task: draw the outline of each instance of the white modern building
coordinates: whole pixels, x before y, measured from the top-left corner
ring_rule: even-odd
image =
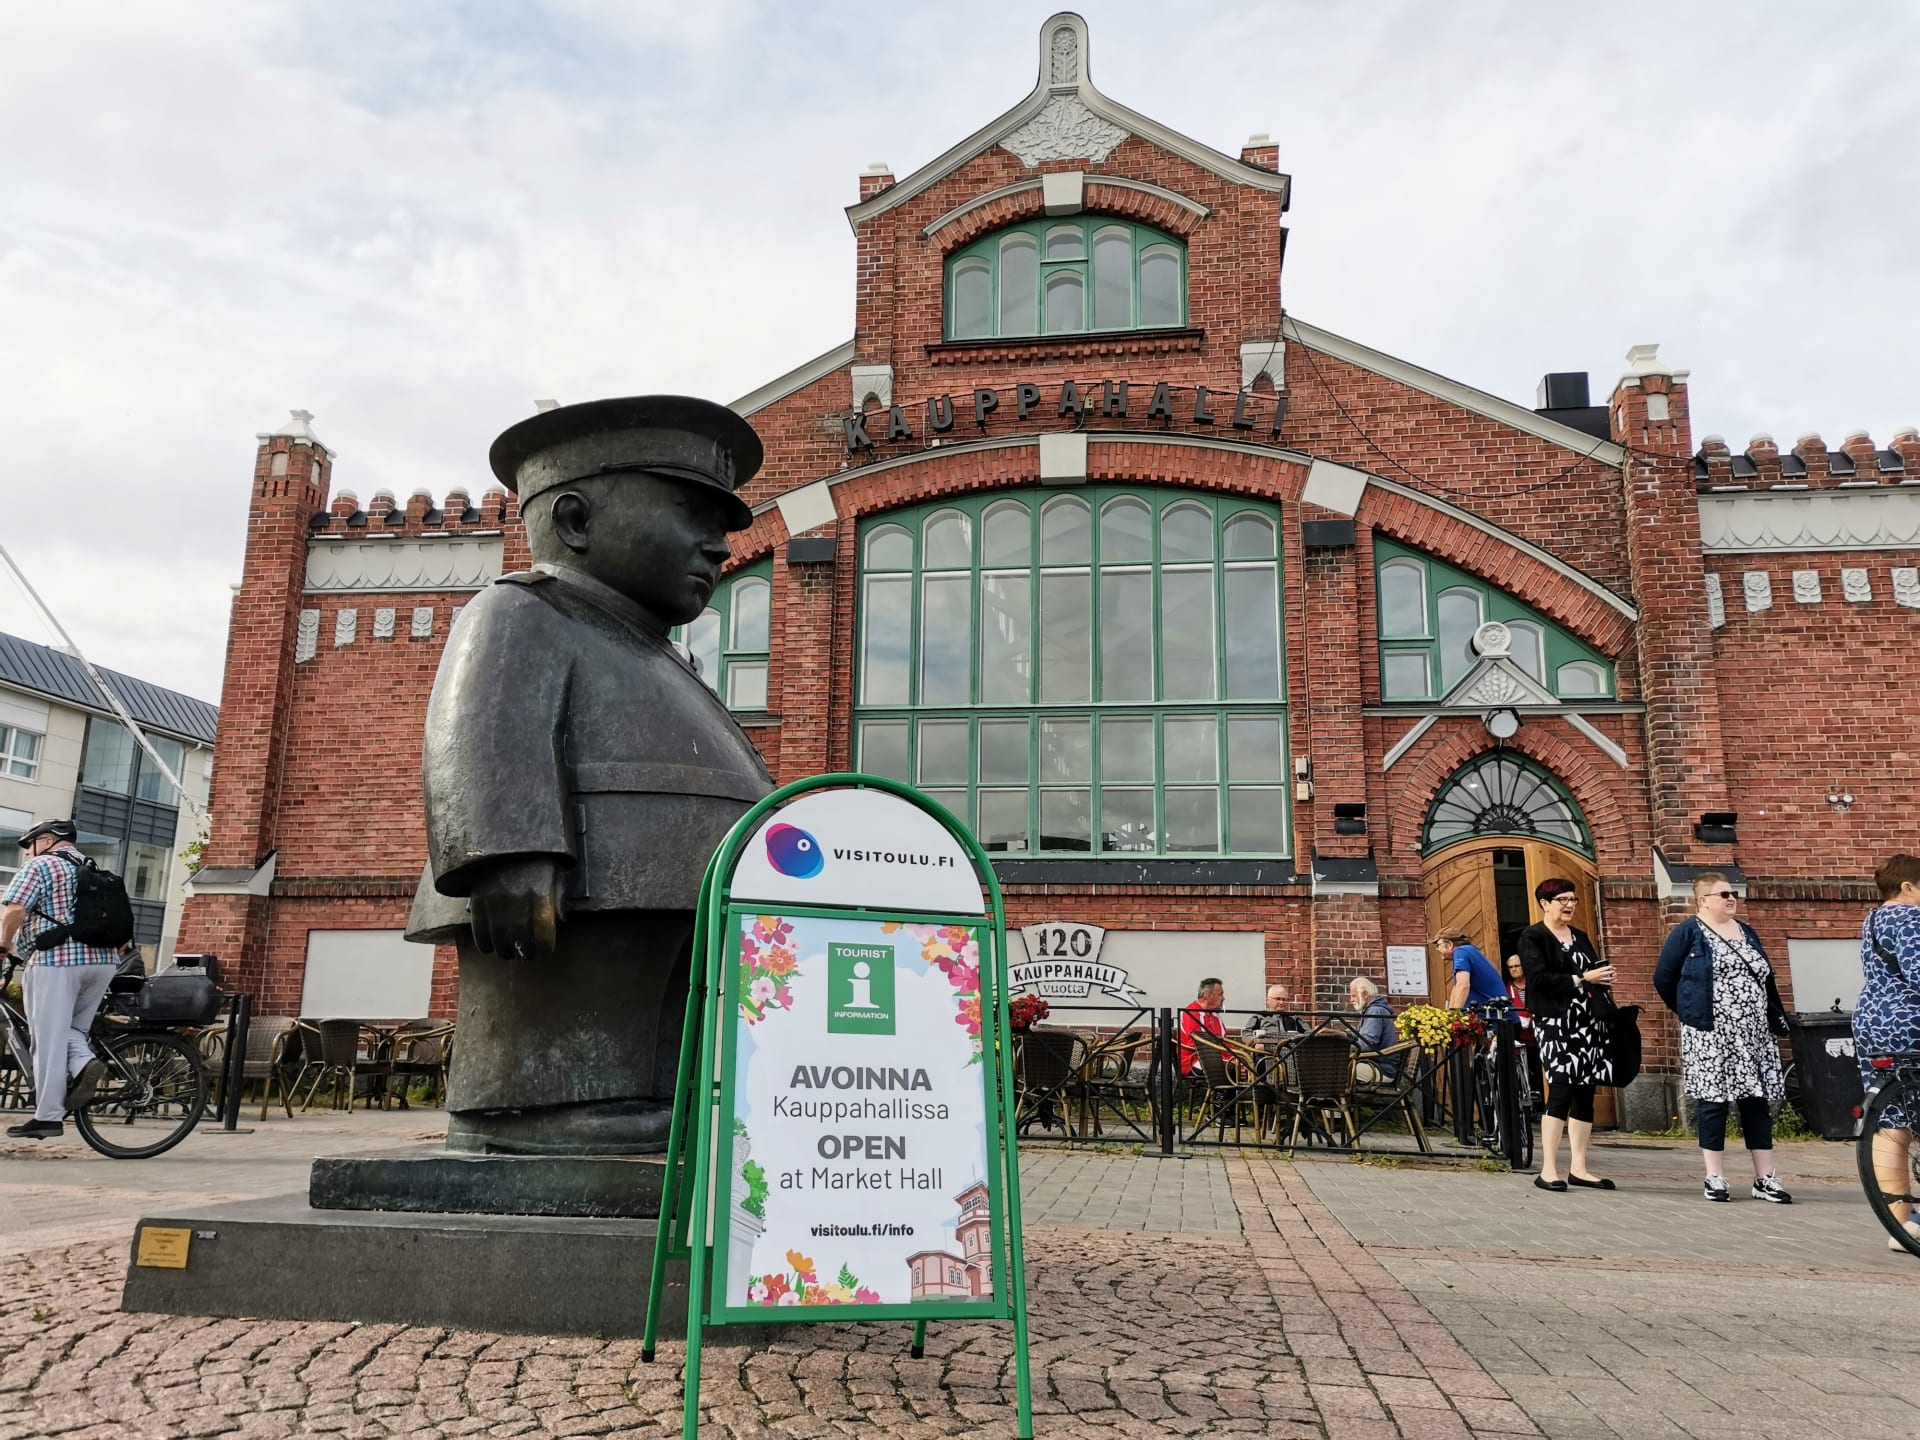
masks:
[[[189,789],[188,804],[113,713],[77,657],[0,632],[0,886],[11,880],[19,861],[18,835],[42,820],[72,817],[80,829],[80,847],[100,864],[124,876],[135,912],[136,935],[150,968],[171,960],[189,873],[183,853],[200,837],[195,807],[205,813],[219,707],[109,670],[100,672],[162,757]]]

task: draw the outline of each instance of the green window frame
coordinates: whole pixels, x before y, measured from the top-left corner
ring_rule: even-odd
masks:
[[[1479,754],[1463,764],[1439,788],[1422,828],[1421,853],[1426,856],[1452,845],[1489,836],[1512,835],[1541,839],[1593,856],[1591,831],[1577,802],[1557,777],[1529,757],[1504,747]]]
[[[994,232],[949,256],[945,268],[945,339],[958,340],[1061,335],[1185,326],[1187,311],[1187,260],[1185,243],[1160,230],[1107,216],[1090,214],[1029,221]]]
[[[1614,664],[1554,622],[1489,583],[1413,549],[1376,537],[1374,545],[1380,693],[1383,703],[1435,701],[1449,693],[1477,662],[1468,642],[1478,625],[1495,620],[1507,624],[1513,640],[1512,658],[1561,701],[1610,700],[1616,696]]]
[[[1077,488],[969,496],[869,517],[860,529],[854,721],[856,769],[913,782],[949,806],[992,852],[1030,856],[1285,856],[1292,850],[1279,510],[1259,502],[1166,489]]]
[[[751,564],[723,578],[705,610],[689,625],[673,628],[671,638],[691,654],[702,677],[733,711],[760,714],[769,709],[769,694],[772,569],[770,559]]]

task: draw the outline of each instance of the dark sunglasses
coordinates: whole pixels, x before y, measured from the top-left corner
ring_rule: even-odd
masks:
[[[1718,890],[1720,891],[1705,892],[1703,898],[1709,897],[1727,900],[1736,900],[1740,898],[1738,894],[1730,890]]]

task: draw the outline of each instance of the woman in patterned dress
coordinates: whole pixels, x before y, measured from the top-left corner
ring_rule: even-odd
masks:
[[[1788,1205],[1793,1197],[1779,1183],[1772,1155],[1771,1107],[1784,1097],[1784,1075],[1775,1036],[1787,1034],[1786,1016],[1770,963],[1756,931],[1735,916],[1739,898],[1723,873],[1705,871],[1692,882],[1696,914],[1672,929],[1663,946],[1654,979],[1656,991],[1681,1020],[1680,1039],[1684,1091],[1693,1100],[1705,1172],[1703,1192],[1706,1201],[1727,1202],[1731,1197],[1725,1175],[1725,1133],[1729,1106],[1737,1107],[1754,1174],[1751,1193],[1755,1199]]]
[[[1870,1090],[1882,1077],[1869,1065],[1868,1056],[1920,1048],[1920,857],[1897,853],[1877,870],[1874,878],[1884,903],[1869,915],[1862,929],[1863,984],[1853,1017],[1855,1048],[1864,1086]],[[1886,1194],[1909,1194],[1911,1149],[1917,1117],[1889,1109],[1873,1142],[1875,1169]],[[1920,1221],[1907,1204],[1890,1207],[1916,1238],[1920,1238]],[[1901,1249],[1899,1240],[1890,1238],[1889,1248]]]
[[[1590,935],[1571,924],[1577,905],[1577,888],[1563,877],[1541,881],[1534,891],[1544,918],[1521,933],[1517,946],[1526,979],[1526,995],[1538,1035],[1540,1059],[1548,1081],[1547,1107],[1542,1122],[1542,1167],[1533,1184],[1540,1189],[1564,1193],[1570,1186],[1613,1191],[1614,1181],[1593,1176],[1587,1163],[1597,1085],[1611,1083],[1612,1069],[1604,1013],[1609,1007],[1613,967],[1601,961]],[[1570,1163],[1565,1180],[1556,1175],[1559,1144],[1563,1129],[1569,1142]]]

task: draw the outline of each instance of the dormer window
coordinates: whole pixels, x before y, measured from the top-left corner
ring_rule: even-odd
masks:
[[[1030,222],[989,235],[953,255],[947,263],[946,339],[955,340],[1038,336],[1182,326],[1185,322],[1185,255],[1183,243],[1152,228],[1090,215]]]

